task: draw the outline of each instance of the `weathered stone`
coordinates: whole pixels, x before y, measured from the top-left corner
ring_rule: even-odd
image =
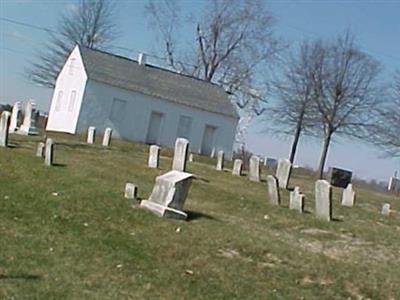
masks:
[[[159,165],[160,147],[156,145],[151,145],[149,149],[148,166],[148,167],[153,168],[158,168],[159,166]]]
[[[38,134],[35,123],[35,116],[34,112],[36,104],[32,100],[28,100],[25,106],[24,117],[23,122],[19,129],[18,133],[26,135],[34,135]]]
[[[172,170],[176,170],[178,171],[185,172],[188,153],[189,147],[189,142],[187,139],[183,138],[178,138],[176,141],[175,146],[174,155],[173,159]]]
[[[181,210],[183,210],[184,203],[187,197],[188,192],[191,185],[193,174],[173,170],[163,175],[156,177],[156,181],[152,193],[148,200],[143,200],[140,205],[140,206],[150,210],[157,215],[163,217],[167,217],[179,219],[187,219],[187,214]]]
[[[315,213],[317,218],[328,221],[331,221],[332,217],[332,190],[331,186],[329,182],[325,180],[318,180],[315,185]]]
[[[210,158],[214,158],[215,156],[215,152],[216,152],[215,148],[212,148],[212,150],[210,154]]]
[[[330,183],[333,186],[337,187],[346,188],[351,182],[352,176],[352,172],[350,171],[338,168],[330,167],[328,171],[327,179]]]
[[[254,155],[250,157],[249,164],[249,180],[252,181],[259,182],[260,180],[260,158]]]
[[[355,203],[355,192],[353,189],[353,188],[352,184],[348,184],[347,188],[343,190],[342,199],[342,203],[341,201],[342,206],[353,207]]]
[[[217,163],[216,170],[221,171],[224,169],[224,151],[220,150],[222,151],[218,151],[217,158]]]
[[[193,162],[194,157],[193,153],[190,153],[189,156],[189,162]]]
[[[289,209],[298,211],[301,213],[303,213],[304,209],[304,200],[305,196],[300,192],[300,188],[299,187],[295,187],[295,188],[290,194]]]
[[[50,138],[49,137],[46,141],[45,156],[45,165],[47,166],[51,166],[53,165],[54,145],[53,140]]]
[[[276,173],[276,177],[278,178],[279,186],[279,187],[283,189],[287,189],[288,187],[292,169],[292,165],[290,161],[287,159],[281,159],[278,161],[278,165]]]
[[[242,171],[243,161],[240,159],[235,159],[232,172],[232,175],[240,176],[242,175]]]
[[[39,142],[37,148],[36,155],[37,157],[41,157],[41,158],[45,157],[45,147],[46,147],[45,143],[41,142]]]
[[[102,146],[108,147],[109,145],[110,147],[112,133],[112,129],[110,128],[106,128],[105,132],[104,133],[102,144]]]
[[[90,144],[94,144],[95,140],[96,130],[96,128],[92,126],[88,128],[87,137],[87,143]]]
[[[9,128],[11,114],[7,111],[3,111],[0,118],[0,147],[6,147],[8,146],[8,142]]]
[[[21,107],[22,109],[21,101],[20,103],[19,101],[15,103],[12,110],[11,119],[9,128],[9,132],[12,133],[18,130],[19,126],[19,122],[21,115]]]
[[[400,178],[392,177],[390,177],[388,185],[388,191],[396,192],[396,193],[400,192]]]
[[[124,197],[130,199],[136,199],[137,197],[137,190],[138,190],[136,185],[132,183],[126,183]]]
[[[381,214],[387,216],[389,216],[391,213],[391,205],[389,203],[385,203],[382,207]]]
[[[276,177],[272,175],[268,175],[267,178],[267,185],[268,189],[269,201],[270,203],[276,205],[280,205],[280,196],[278,184],[278,181]]]

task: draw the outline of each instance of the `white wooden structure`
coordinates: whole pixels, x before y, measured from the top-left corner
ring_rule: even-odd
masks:
[[[129,140],[172,147],[179,136],[190,140],[190,151],[207,155],[220,150],[224,151],[229,159],[232,155],[232,149],[238,118],[236,111],[227,94],[221,87],[198,79],[146,64],[145,56],[141,55],[138,61],[104,52],[76,46],[68,58],[57,79],[51,103],[46,130],[64,132],[73,134],[86,131],[89,126],[95,126],[100,133],[110,126],[114,136]]]

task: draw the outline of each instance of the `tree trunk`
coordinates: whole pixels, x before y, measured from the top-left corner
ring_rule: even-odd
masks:
[[[290,156],[290,161],[293,165],[295,159],[296,151],[297,153],[297,148],[301,133],[303,120],[304,116],[304,111],[302,111],[299,117],[299,118],[298,122],[296,126],[296,130],[294,135],[294,139],[292,145]]]
[[[323,143],[323,147],[321,155],[319,164],[318,171],[317,176],[318,174],[318,179],[323,179],[323,177],[324,169],[328,152],[329,147],[330,145],[331,137],[332,133],[330,132],[325,135]]]

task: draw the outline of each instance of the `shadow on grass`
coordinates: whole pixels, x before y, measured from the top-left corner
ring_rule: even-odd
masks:
[[[202,177],[196,176],[195,175],[194,180],[198,180],[203,182],[208,183],[211,181],[207,179]]]
[[[61,163],[53,163],[52,166],[55,167],[65,167],[68,165]]]
[[[333,217],[332,218],[331,220],[334,222],[342,222],[345,220]]]
[[[216,220],[215,218],[209,215],[194,211],[186,211],[186,212],[188,216],[187,221],[193,221],[199,219],[203,219],[201,218],[212,220]]]
[[[0,274],[0,280],[36,280],[41,279],[41,276],[28,274],[9,275],[8,275]]]

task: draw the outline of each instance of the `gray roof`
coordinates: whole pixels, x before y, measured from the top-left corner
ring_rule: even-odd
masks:
[[[81,56],[89,79],[121,88],[138,92],[149,95],[183,105],[231,117],[237,118],[237,114],[233,105],[230,101],[228,95],[222,87],[205,81],[146,64],[146,65],[139,65],[137,61],[126,58],[101,51],[80,47]]]

